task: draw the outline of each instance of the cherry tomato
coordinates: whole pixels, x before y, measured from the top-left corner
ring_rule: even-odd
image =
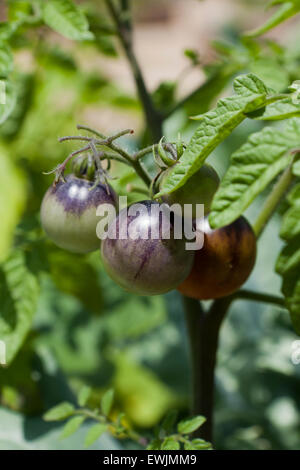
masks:
[[[41,209],[41,222],[44,229],[49,238],[58,246],[69,251],[77,253],[86,253],[95,250],[100,247],[100,241],[96,233],[96,228],[100,218],[96,214],[96,210],[99,205],[105,203],[112,204],[115,208],[117,205],[117,196],[111,187],[99,183],[95,187],[93,182],[86,179],[79,178],[71,174],[66,177],[66,182],[59,181],[56,185],[52,185],[46,193],[43,199]]]
[[[116,220],[109,225],[108,233],[109,237],[103,240],[101,250],[103,262],[107,272],[115,282],[128,291],[143,295],[152,295],[165,293],[175,288],[186,278],[190,271],[193,263],[194,255],[193,251],[185,251],[185,239],[174,239],[174,226],[165,213],[153,214],[152,210],[153,206],[159,207],[159,203],[152,201],[143,201],[139,203],[143,211],[134,215],[130,215],[126,208],[121,211]],[[135,238],[134,233],[144,234],[144,238]],[[150,233],[157,233],[157,238],[153,239]],[[169,227],[169,239],[165,238]]]
[[[254,267],[256,255],[256,240],[255,235],[250,225],[244,217],[239,217],[236,221],[229,225],[212,231],[206,218],[196,222],[196,229],[204,233],[204,242],[203,247],[199,250],[195,251],[195,258],[193,267],[190,274],[178,288],[180,292],[187,296],[198,299],[212,299],[222,297],[230,294],[237,290],[246,280]]]

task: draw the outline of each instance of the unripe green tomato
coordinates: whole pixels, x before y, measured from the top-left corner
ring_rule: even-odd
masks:
[[[112,188],[99,183],[94,188],[94,183],[85,179],[78,178],[73,175],[68,175],[65,182],[59,181],[56,185],[52,185],[46,193],[43,199],[41,207],[41,221],[43,228],[50,239],[59,247],[75,253],[87,253],[95,250],[100,247],[100,240],[96,233],[96,228],[100,218],[96,214],[97,207],[102,204],[111,204],[117,208],[117,196]]]
[[[108,232],[108,238],[102,241],[101,249],[102,261],[107,272],[114,281],[126,290],[141,295],[151,295],[162,294],[174,289],[187,277],[193,264],[194,252],[185,250],[185,239],[175,239],[172,220],[168,226],[170,219],[163,213],[159,216],[150,211],[153,206],[159,207],[159,203],[152,201],[141,201],[143,215],[130,215],[126,208],[121,211],[116,220],[109,225]],[[131,230],[145,233],[145,237],[135,238],[129,234]],[[159,234],[155,239],[150,237],[151,232]],[[171,235],[168,239],[165,236],[167,232]]]
[[[210,165],[204,164],[196,173],[189,178],[185,184],[173,192],[162,197],[163,201],[170,205],[177,203],[181,206],[183,212],[184,204],[191,204],[192,208],[186,208],[184,216],[194,218],[197,216],[196,209],[197,204],[204,204],[204,216],[209,212],[212,200],[215,193],[218,188],[219,182],[220,181],[217,173]],[[166,171],[163,176],[159,187],[162,188],[165,180],[168,176],[170,171],[172,171],[172,167]]]
[[[238,289],[246,281],[254,266],[256,257],[256,238],[251,226],[244,217],[240,217],[231,224],[218,229],[211,229],[207,218],[201,220],[196,222],[196,229],[204,234],[204,240],[203,247],[195,252],[194,264],[189,276],[177,289],[186,296],[198,299],[213,299],[229,295]]]

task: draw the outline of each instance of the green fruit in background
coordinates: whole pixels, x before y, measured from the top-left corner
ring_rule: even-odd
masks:
[[[214,195],[219,185],[219,178],[217,173],[210,165],[204,164],[198,171],[189,178],[185,184],[173,192],[162,197],[164,203],[171,205],[176,203],[181,205],[182,211],[184,208],[184,204],[191,204],[193,207],[186,208],[185,215],[196,219],[196,204],[204,204],[204,215],[206,215],[210,210],[211,203]],[[164,173],[160,183],[160,189],[161,189],[172,168],[172,167]]]

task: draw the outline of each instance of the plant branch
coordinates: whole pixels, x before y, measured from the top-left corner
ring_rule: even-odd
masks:
[[[131,23],[128,19],[129,15],[129,9],[128,2],[123,2],[123,6],[128,8],[127,13],[123,10],[120,15],[113,2],[113,0],[105,0],[105,3],[116,26],[119,38],[131,68],[139,97],[143,107],[146,122],[152,135],[152,138],[155,142],[159,140],[162,134],[162,122],[163,120],[161,115],[155,108],[150,94],[147,89],[143,75],[133,50],[131,38]]]
[[[256,221],[253,226],[254,231],[257,238],[261,235],[267,223],[272,216],[276,209],[281,199],[287,190],[293,178],[292,171],[292,165],[289,165],[280,177],[267,198],[259,215]]]
[[[133,167],[138,175],[149,188],[151,182],[151,178],[145,168],[141,165],[140,161],[133,156],[117,144],[116,145],[115,140],[124,135],[133,133],[132,129],[127,129],[119,132],[113,135],[108,137],[101,133],[87,126],[81,125],[77,125],[77,130],[85,130],[93,134],[101,140],[92,137],[82,136],[68,136],[60,138],[59,141],[62,142],[69,140],[78,140],[85,141],[89,142],[89,145],[83,148],[72,153],[64,164],[64,169],[67,162],[75,155],[84,151],[88,151],[92,143],[97,146],[107,147],[114,152],[121,157],[114,157],[113,154],[108,154],[108,159],[114,159],[128,164]],[[103,155],[99,158],[104,159],[106,155],[104,151]]]
[[[285,307],[285,302],[284,298],[279,296],[251,291],[250,290],[242,289],[233,294],[233,300],[245,299],[245,300],[261,302],[265,303],[269,303],[280,306],[281,307]]]
[[[86,408],[81,408],[73,412],[74,415],[84,416],[92,419],[100,423],[106,424],[116,430],[116,423],[105,416],[100,414],[97,412],[90,410]],[[122,432],[125,437],[129,438],[137,443],[142,446],[147,446],[148,442],[145,438],[129,428],[122,427]]]
[[[230,296],[215,300],[208,312],[204,311],[199,301],[183,296],[183,300],[190,343],[192,367],[193,396],[192,413],[196,415],[200,414],[206,417],[207,420],[201,428],[194,434],[208,441],[212,442],[213,432],[213,416],[214,394],[214,376],[220,327],[233,298]]]

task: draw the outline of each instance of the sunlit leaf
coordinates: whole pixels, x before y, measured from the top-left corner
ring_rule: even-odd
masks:
[[[186,419],[178,423],[178,432],[182,434],[189,434],[193,432],[203,425],[206,420],[206,418],[202,416],[199,415],[192,418]]]
[[[98,423],[100,424],[93,425],[88,432],[85,439],[85,447],[87,447],[91,446],[94,442],[98,440],[101,435],[107,430],[108,426],[107,424],[103,423]]]
[[[7,152],[1,145],[0,150],[0,218],[1,222],[0,243],[0,262],[4,260],[9,253],[13,241],[14,231],[19,221],[26,202],[26,184],[24,175],[16,166],[7,153]]]
[[[288,196],[288,200],[289,206],[283,217],[280,234],[286,243],[282,249],[276,263],[276,270],[282,277],[282,291],[286,300],[286,304],[289,309],[293,326],[296,332],[300,335],[300,226],[299,222],[300,218],[300,183],[293,187]]]
[[[67,418],[72,415],[74,411],[74,407],[71,403],[67,402],[63,402],[54,407],[48,411],[44,414],[44,420],[47,421],[56,421],[63,420]]]
[[[290,0],[286,1],[281,1],[272,2],[272,6],[277,4],[282,3],[282,4],[272,16],[261,26],[254,30],[248,32],[245,36],[252,37],[256,37],[264,34],[289,18],[297,14],[300,10],[300,0]]]
[[[78,40],[89,40],[93,38],[92,34],[89,30],[89,26],[86,18],[77,6],[70,0],[49,0],[43,4],[43,18],[46,24],[51,28],[69,39]]]
[[[285,91],[289,84],[289,75],[287,70],[278,62],[277,58],[265,57],[260,57],[249,63],[249,70],[253,73],[257,75],[265,84],[276,92],[280,92]]]
[[[300,116],[300,103],[295,102],[289,97],[276,101],[272,103],[266,107],[254,112],[248,115],[253,119],[269,121],[276,120],[281,120],[293,117]]]
[[[15,250],[8,259],[4,262],[0,268],[0,337],[6,346],[6,363],[9,364],[17,353],[24,341],[31,327],[34,315],[36,311],[39,291],[39,286],[36,277],[30,270],[27,264],[24,251]]]
[[[0,80],[0,124],[2,124],[9,116],[12,112],[15,106],[16,102],[16,90],[14,84],[7,80]]]
[[[102,413],[106,416],[108,416],[111,410],[113,404],[114,396],[114,390],[110,389],[111,390],[106,391],[101,400],[101,409]]]
[[[0,43],[0,78],[6,77],[12,71],[13,67],[13,56],[10,48],[7,44],[3,43]]]
[[[172,192],[180,187],[200,168],[207,157],[245,118],[247,113],[264,106],[267,96],[267,90],[262,81],[252,74],[243,75],[235,79],[234,84],[235,95],[227,98],[221,99],[216,108],[204,114],[199,116],[200,124],[182,156],[178,164],[174,165],[168,176],[165,180],[161,192],[156,197]]]
[[[300,145],[300,118],[293,118],[281,129],[265,127],[262,131],[250,135],[247,143],[246,143],[231,156],[231,162],[228,170],[213,200],[210,216],[210,222],[213,227],[220,227],[229,224],[241,215],[252,202],[267,186],[275,177],[287,167],[292,160],[293,155],[288,152]]]
[[[180,445],[179,442],[172,437],[168,437],[166,438],[165,438],[161,445],[161,450],[178,450],[180,449]]]
[[[80,390],[78,396],[78,403],[81,407],[85,406],[87,402],[90,397],[92,391],[90,387],[86,385],[84,385]]]

